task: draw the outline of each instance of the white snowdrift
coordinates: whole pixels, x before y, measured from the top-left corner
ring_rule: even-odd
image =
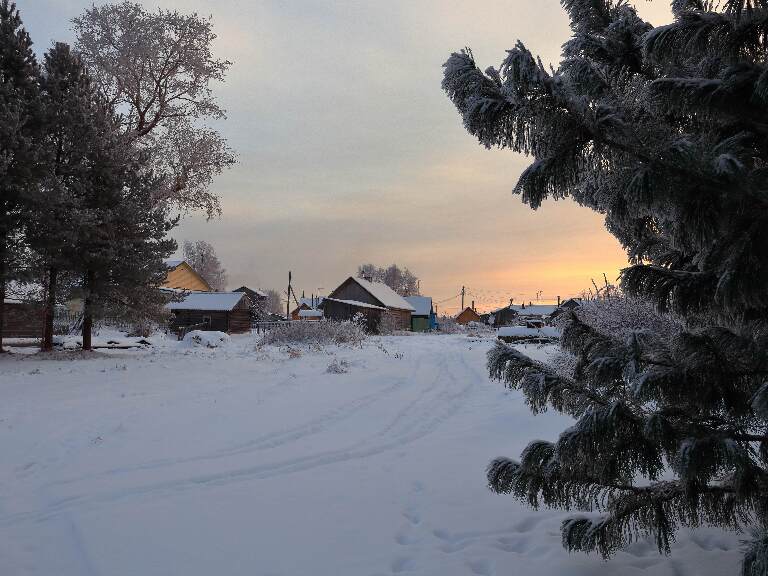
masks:
[[[356,347],[331,347],[293,357],[281,346],[257,346],[257,337],[237,336],[214,353],[170,339],[139,350],[108,350],[85,361],[66,362],[8,355],[0,356],[0,574],[19,576],[169,576],[327,576],[489,576],[718,576],[739,574],[739,537],[711,528],[679,532],[670,557],[660,556],[651,542],[639,541],[607,562],[598,557],[569,553],[561,547],[559,527],[565,512],[529,509],[511,497],[492,494],[487,488],[484,469],[497,456],[517,457],[532,438],[555,439],[572,421],[553,411],[533,416],[520,394],[488,379],[484,356],[495,339],[462,335],[373,337]],[[540,360],[555,346],[517,346]],[[328,370],[331,360],[354,368],[342,375]]]
[[[209,331],[193,330],[186,334],[183,340],[184,344],[189,347],[194,347],[217,348],[230,342],[231,339],[229,335],[223,332],[217,331]]]

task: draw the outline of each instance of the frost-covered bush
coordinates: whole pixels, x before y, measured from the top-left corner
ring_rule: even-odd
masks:
[[[327,368],[326,372],[334,374],[343,374],[349,372],[349,363],[344,360],[339,361],[338,359],[334,359]]]
[[[367,336],[363,327],[355,322],[349,322],[321,321],[317,322],[304,321],[286,323],[276,327],[265,334],[260,343],[266,345],[283,345],[294,344],[312,346],[339,345],[347,345],[356,346],[361,344]]]
[[[625,295],[621,295],[612,298],[587,301],[583,301],[580,307],[574,311],[580,321],[603,333],[612,334],[615,338],[623,340],[630,336],[634,332],[641,330],[647,330],[666,338],[672,337],[684,329],[684,324],[682,319],[669,313],[660,313],[653,304],[647,299]],[[558,328],[564,328],[569,322],[569,314],[563,313],[552,322]]]
[[[455,318],[447,316],[443,316],[438,319],[438,325],[439,331],[448,334],[453,334],[463,332],[464,330],[463,326],[458,323]]]

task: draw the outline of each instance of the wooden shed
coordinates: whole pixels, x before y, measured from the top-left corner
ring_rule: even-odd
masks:
[[[42,338],[44,323],[44,309],[41,304],[13,299],[4,299],[4,318],[2,334],[4,338]]]
[[[471,322],[481,322],[481,317],[474,309],[470,307],[466,307],[456,318],[456,323],[463,325],[469,324]]]
[[[183,290],[211,292],[212,288],[185,260],[166,260],[165,263],[169,270],[165,281],[162,285],[163,288]]]
[[[492,311],[488,316],[488,324],[496,327],[516,325],[517,323],[518,312],[511,305]]]
[[[322,304],[323,298],[321,297],[316,297],[310,298],[302,297],[298,302],[299,305],[291,312],[291,319],[295,321],[303,320],[310,321],[319,321],[324,317],[324,313],[319,308],[320,304]]]
[[[176,331],[183,329],[195,329],[209,331],[218,331],[230,333],[244,333],[249,331],[251,326],[250,307],[250,300],[245,292],[193,292],[186,295],[182,301],[167,303],[166,308],[171,311],[174,317],[171,323],[172,328]]]
[[[424,332],[438,328],[435,314],[431,297],[423,296],[409,296],[403,298],[414,307],[414,311],[411,317],[411,330],[415,332]]]
[[[388,286],[382,283],[374,282],[359,278],[349,277],[324,300],[322,306],[326,318],[335,319],[347,319],[347,312],[356,307],[359,312],[368,315],[378,315],[381,322],[385,317],[392,321],[394,328],[402,330],[410,330],[411,324],[411,315],[414,310],[413,306]],[[325,300],[329,300],[349,305],[343,309],[337,305],[327,306]]]

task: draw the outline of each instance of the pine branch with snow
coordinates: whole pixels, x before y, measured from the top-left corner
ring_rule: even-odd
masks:
[[[600,514],[575,517],[563,525],[563,543],[571,550],[597,551],[606,557],[638,537],[654,538],[661,552],[668,552],[677,527],[707,523],[737,530],[746,521],[763,533],[768,519],[768,418],[765,382],[768,371],[768,226],[765,198],[768,126],[764,121],[768,98],[768,49],[765,40],[768,6],[763,0],[673,1],[674,23],[655,28],[640,18],[631,4],[618,0],[562,0],[573,32],[557,69],[548,69],[519,41],[498,69],[480,70],[469,48],[452,54],[444,66],[443,88],[461,115],[466,128],[483,146],[505,148],[532,156],[532,163],[521,175],[514,190],[535,210],[547,198],[569,198],[605,216],[606,227],[625,247],[631,265],[622,272],[621,287],[630,298],[563,316],[562,346],[571,357],[550,367],[500,344],[489,353],[490,374],[521,390],[535,412],[551,407],[577,417],[577,423],[553,443],[533,443],[518,462],[498,459],[488,470],[491,487],[539,505],[592,510]],[[764,536],[756,536],[745,555],[744,574],[759,574],[768,561]],[[674,479],[661,481],[667,466]]]

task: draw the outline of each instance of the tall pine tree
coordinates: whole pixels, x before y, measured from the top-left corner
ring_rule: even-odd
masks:
[[[548,71],[519,41],[498,69],[479,70],[469,49],[453,54],[445,64],[443,87],[462,115],[466,129],[487,147],[501,147],[534,157],[514,189],[535,210],[546,197],[568,198],[605,215],[607,227],[626,248],[631,264],[622,274],[622,288],[684,318],[685,329],[668,335],[641,329],[622,339],[589,326],[573,314],[563,333],[562,346],[576,356],[575,368],[567,375],[500,344],[489,353],[490,374],[523,392],[534,412],[551,407],[578,419],[555,442],[531,442],[518,461],[500,457],[488,466],[488,480],[493,491],[512,494],[532,505],[596,511],[567,520],[562,525],[563,544],[570,550],[597,551],[606,557],[640,536],[654,539],[660,551],[668,552],[677,527],[706,523],[736,529],[752,524],[757,530],[744,558],[743,575],[768,574],[768,378],[768,123],[768,4],[767,0],[673,1],[674,23],[656,28],[640,19],[631,5],[624,0],[560,0],[570,17],[573,36],[564,46],[560,68]],[[671,467],[672,479],[661,479]]]
[[[47,170],[33,196],[33,209],[27,221],[26,238],[42,261],[45,268],[46,289],[45,320],[42,348],[46,351],[52,349],[54,311],[58,298],[60,275],[70,267],[79,225],[79,209],[92,174],[92,149],[100,141],[102,125],[92,120],[98,114],[97,93],[80,59],[72,53],[68,44],[58,43],[45,54],[40,81],[41,114],[45,127],[40,139],[41,158]]]
[[[166,236],[177,220],[168,220],[166,206],[152,205],[151,196],[162,183],[146,168],[142,154],[122,133],[117,116],[99,94],[79,56],[66,44],[58,43],[46,54],[40,85],[45,132],[41,140],[47,173],[33,198],[34,209],[27,226],[27,238],[47,267],[48,294],[44,348],[50,348],[58,277],[61,272],[76,275],[83,304],[82,349],[90,350],[93,321],[108,310],[137,318],[161,307],[165,300],[158,289],[167,273],[163,260],[175,250],[177,244]]]
[[[39,166],[35,144],[35,135],[40,126],[37,115],[37,65],[29,36],[22,26],[22,22],[16,6],[8,0],[0,0],[0,353],[3,349],[2,340],[4,317],[4,305],[7,283],[24,272],[25,260],[25,247],[23,231],[25,218],[29,213],[29,194],[37,179]]]
[[[77,228],[71,251],[66,256],[70,268],[80,273],[82,279],[81,292],[83,303],[82,346],[85,351],[91,349],[91,337],[94,320],[116,303],[123,306],[140,303],[146,305],[146,298],[153,298],[156,305],[162,299],[158,289],[168,271],[163,261],[176,250],[176,242],[166,237],[169,231],[179,220],[168,220],[166,206],[154,206],[149,201],[160,181],[146,170],[140,152],[119,132],[117,120],[110,107],[98,102],[91,119],[99,134],[88,153],[89,169],[85,185],[78,195],[76,208]]]

